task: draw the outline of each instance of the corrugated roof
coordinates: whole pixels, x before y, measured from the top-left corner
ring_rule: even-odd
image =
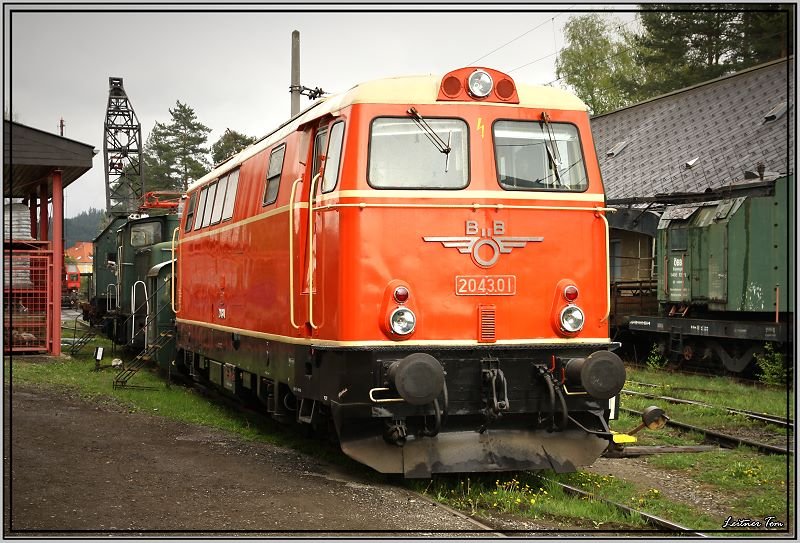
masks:
[[[591,124],[608,200],[639,197],[651,197],[657,194],[684,192],[700,193],[744,182],[745,170],[756,171],[758,163],[763,163],[767,172],[788,173],[794,170],[794,58],[776,61],[661,96],[644,102],[593,118]],[[788,103],[788,110],[773,120],[765,122],[765,116],[782,102]],[[614,155],[606,154],[623,141],[628,144]]]

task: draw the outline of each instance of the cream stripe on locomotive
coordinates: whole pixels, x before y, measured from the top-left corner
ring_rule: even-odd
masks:
[[[367,347],[392,346],[401,347],[405,346],[450,347],[468,347],[487,346],[487,343],[480,343],[476,340],[407,340],[401,341],[379,340],[345,341],[293,337],[267,333],[198,321],[177,318],[176,322],[181,324],[192,325],[224,332],[237,333],[244,336],[281,342],[290,344],[309,345],[320,347]],[[535,338],[508,340],[498,340],[490,346],[551,345],[555,344],[564,345],[593,345],[610,343],[610,338]]]
[[[401,202],[388,203],[333,203],[314,207],[315,212],[338,207],[381,207],[412,208],[416,207],[446,209],[446,208],[483,209],[488,208],[499,209],[553,210],[566,211],[616,212],[615,208],[535,205],[509,205],[497,203],[446,204]],[[286,205],[216,228],[199,232],[191,232],[177,242],[178,245],[194,240],[217,234],[278,215],[288,212],[290,206]],[[324,202],[342,198],[356,198],[371,199],[400,197],[395,194],[386,193],[402,193],[403,198],[412,199],[406,191],[354,191],[333,192],[317,199],[317,202]],[[545,199],[541,194],[533,195],[512,193],[512,197],[501,196],[502,198],[544,201],[548,200],[567,201],[604,202],[604,197],[600,194],[580,194],[576,195],[560,194],[548,194]],[[430,191],[438,195],[419,197],[413,199],[478,198],[490,198],[493,194],[497,198],[498,194],[505,195],[510,193],[503,191],[482,191],[466,192],[458,196],[446,191]],[[295,209],[308,209],[308,202],[298,202],[294,204]]]
[[[344,198],[384,199],[403,200],[443,199],[454,200],[472,199],[507,200],[565,201],[588,202],[604,203],[604,195],[593,193],[560,193],[500,190],[422,190],[418,189],[410,190],[389,190],[378,189],[374,190],[345,190],[328,193],[316,198],[317,203]],[[494,204],[479,204],[483,205],[496,205]]]

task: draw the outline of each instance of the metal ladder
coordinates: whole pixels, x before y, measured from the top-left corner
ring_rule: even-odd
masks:
[[[129,363],[123,365],[123,369],[118,372],[113,381],[113,389],[116,389],[128,387],[128,381],[143,367],[154,359],[159,350],[169,342],[174,336],[173,331],[166,331],[161,333],[154,343],[150,344]],[[149,387],[137,387],[140,388],[151,388]]]
[[[155,322],[161,312],[168,306],[164,305],[152,315],[150,313],[150,301],[156,297],[164,286],[162,283],[138,308],[147,307],[147,313],[144,326],[137,332],[133,332],[133,322],[136,312],[135,304],[132,299],[132,312],[123,325],[131,320],[132,335],[129,343],[132,344],[136,336],[143,332],[145,335],[145,349],[140,353],[128,364],[123,364],[123,368],[116,375],[113,382],[113,389],[126,388],[134,388],[127,384],[130,379],[144,366],[155,359],[155,355],[174,337],[174,333],[171,329],[161,332],[153,343],[147,343],[147,330],[152,323]],[[139,387],[135,388],[152,388],[152,387]]]

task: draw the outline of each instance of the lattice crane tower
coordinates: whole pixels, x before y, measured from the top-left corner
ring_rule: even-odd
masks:
[[[144,194],[144,184],[142,168],[142,149],[141,126],[123,87],[123,78],[109,77],[109,95],[104,128],[104,147],[106,198],[106,212],[112,216],[126,216],[139,208]]]

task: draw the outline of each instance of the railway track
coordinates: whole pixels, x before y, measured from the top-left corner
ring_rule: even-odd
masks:
[[[563,489],[566,494],[589,499],[605,503],[623,512],[626,516],[631,517],[638,515],[653,531],[678,533],[689,536],[702,537],[707,537],[700,533],[662,518],[597,496],[577,488],[539,476],[543,481],[547,481]],[[459,535],[465,535],[474,537],[501,538],[527,533],[536,532],[536,530],[510,529],[491,525],[437,501],[422,493],[411,490],[397,481],[394,486],[402,488],[434,506],[442,509],[468,522],[476,528],[475,532],[458,532]],[[235,410],[262,418],[263,414],[220,393],[216,390],[199,383],[190,383],[198,392]],[[570,530],[564,530],[565,535],[573,532]],[[584,532],[576,527],[575,532]],[[264,421],[269,418],[264,416]]]
[[[575,487],[556,481],[542,477],[540,478],[561,488],[567,494],[601,502],[611,506],[621,511],[628,517],[632,517],[637,515],[644,520],[647,525],[652,527],[655,531],[664,532],[674,532],[689,536],[700,537],[704,538],[709,536],[702,533],[672,522],[668,520],[627,506],[616,502],[599,497],[593,494]]]
[[[744,410],[727,407],[717,406],[693,400],[689,400],[640,392],[623,389],[622,393],[630,395],[662,400],[671,403],[693,405],[700,407],[723,410],[731,414],[738,415],[757,421],[776,425],[785,428],[793,427],[793,420],[775,415]],[[643,383],[636,383],[642,385],[646,385]]]
[[[704,436],[707,440],[715,442],[724,447],[729,448],[735,448],[742,445],[751,447],[764,454],[794,455],[794,451],[788,448],[788,437],[787,440],[787,448],[783,448],[768,444],[758,442],[721,433],[710,429],[702,428],[670,419],[667,422],[667,426],[697,432]],[[621,407],[620,411],[641,417],[641,412],[632,409]]]

